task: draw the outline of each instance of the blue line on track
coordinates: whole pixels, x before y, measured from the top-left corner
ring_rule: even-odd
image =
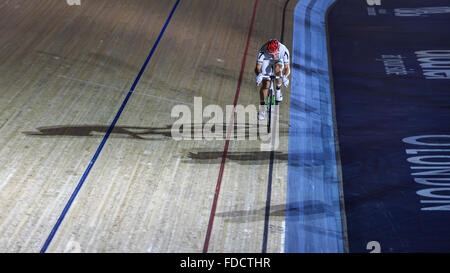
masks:
[[[64,218],[73,202],[86,179],[92,167],[96,161],[99,155],[102,150],[104,145],[109,137],[122,113],[128,101],[135,89],[139,81],[155,50],[167,27],[180,1],[181,0],[177,0],[158,37],[152,48],[150,53],[136,78],[132,86],[118,111],[113,121],[94,155],[75,189],[57,221],[49,235],[40,252],[41,253],[45,253],[48,247],[51,242]]]
[[[328,63],[325,18],[327,9],[336,0],[301,0],[295,8],[292,59],[292,75],[288,163],[288,173],[286,207],[285,252],[343,252],[343,234],[341,213],[340,209],[339,178],[337,173],[336,154],[334,143],[334,132]]]

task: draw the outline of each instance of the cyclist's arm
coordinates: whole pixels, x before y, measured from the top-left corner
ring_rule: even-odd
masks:
[[[289,64],[285,64],[284,67],[283,76],[284,74],[287,78],[290,74],[290,66]]]
[[[261,49],[258,53],[258,56],[255,69],[255,74],[258,75],[262,72],[262,65],[264,58],[264,53]]]
[[[283,48],[285,49],[282,59],[283,57],[284,66],[283,75],[287,77],[290,75],[290,54],[289,50],[285,47]]]
[[[258,63],[257,62],[255,69],[255,74],[258,75],[261,73],[262,69],[262,64]]]

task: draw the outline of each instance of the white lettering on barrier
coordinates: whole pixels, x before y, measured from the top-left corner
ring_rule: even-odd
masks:
[[[367,5],[372,6],[376,5],[379,6],[381,5],[381,0],[366,0]]]
[[[395,15],[396,16],[403,17],[407,17],[416,16],[414,17],[426,16],[436,14],[441,14],[450,13],[450,7],[446,6],[442,6],[444,7],[431,7],[411,8],[398,8],[394,9]]]
[[[450,139],[450,135],[420,135],[418,136],[412,136],[403,139],[403,142],[411,145],[426,146],[428,147],[425,149],[406,149],[406,154],[411,155],[420,155],[407,158],[408,162],[415,164],[415,166],[411,166],[411,170],[425,170],[423,171],[410,173],[414,178],[414,182],[423,185],[430,187],[416,191],[416,195],[427,198],[429,200],[421,200],[420,204],[428,204],[433,206],[422,207],[421,211],[450,211],[450,149],[441,149],[442,146],[450,146],[450,142],[446,139]],[[429,149],[433,146],[438,147],[435,149]]]
[[[423,71],[423,75],[424,75],[426,79],[450,79],[450,50],[424,50],[415,52],[419,63]]]
[[[391,74],[398,75],[407,75],[408,73],[402,57],[401,55],[382,55],[382,57],[381,61],[383,62],[385,69],[386,74],[389,75],[393,75]]]
[[[403,139],[403,142],[410,144],[416,145],[435,146],[450,146],[450,135],[419,135],[421,136],[416,136],[408,137]],[[441,138],[439,139],[449,138],[449,142],[447,143],[426,142],[422,141],[424,139],[429,139],[431,138]]]

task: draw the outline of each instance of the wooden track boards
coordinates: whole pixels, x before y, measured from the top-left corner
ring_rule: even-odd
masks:
[[[99,145],[163,26],[175,1],[105,0],[81,1],[81,6],[69,6],[64,1],[44,0],[40,1],[10,0],[0,5],[0,204],[0,252],[39,252],[43,244]],[[203,246],[225,141],[174,141],[170,136],[170,129],[175,119],[170,117],[171,108],[182,103],[193,108],[194,96],[202,97],[203,105],[216,104],[224,108],[233,103],[254,1],[232,1],[182,0],[137,87],[88,177],[48,248],[48,252],[201,252]],[[270,153],[260,151],[260,141],[230,141],[209,252],[260,252],[263,236]],[[280,148],[275,154],[268,246],[268,252],[283,252],[285,196],[286,192],[289,103],[289,90],[284,89],[284,100],[280,110]],[[257,104],[259,99],[253,72],[257,51],[267,39],[280,36],[284,1],[259,0],[238,105]],[[292,14],[296,1],[291,1],[287,9],[284,39],[287,46],[291,48]]]

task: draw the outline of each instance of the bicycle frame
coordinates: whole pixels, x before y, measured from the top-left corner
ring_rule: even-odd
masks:
[[[270,80],[270,85],[269,90],[266,101],[266,105],[268,116],[268,133],[270,133],[271,115],[272,105],[276,105],[277,103],[276,99],[275,101],[274,83],[275,79],[281,78],[282,77],[278,76],[271,74],[262,75],[264,76],[262,77]]]

